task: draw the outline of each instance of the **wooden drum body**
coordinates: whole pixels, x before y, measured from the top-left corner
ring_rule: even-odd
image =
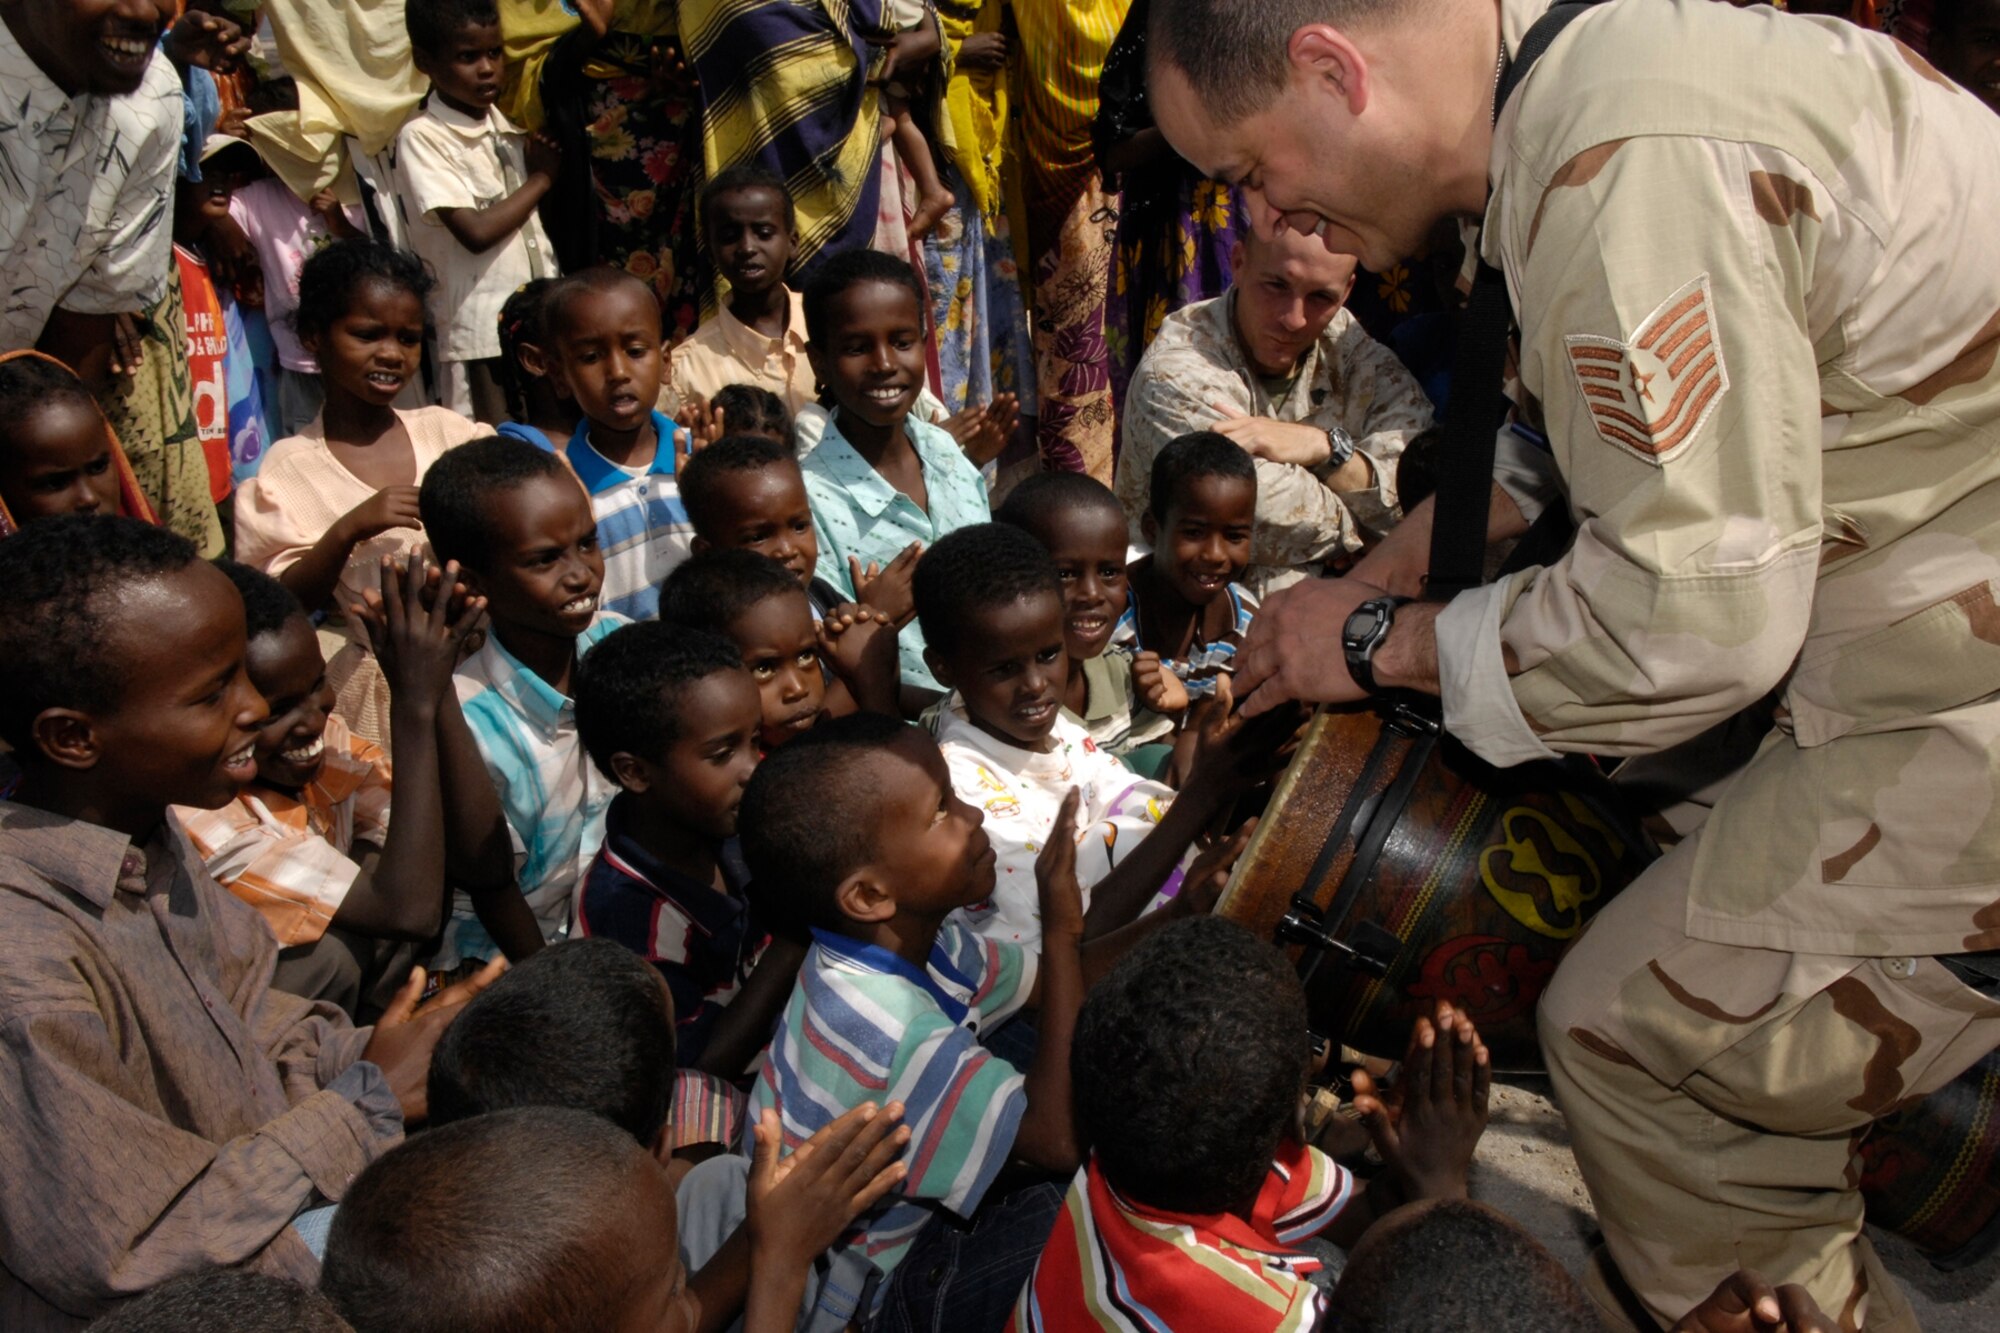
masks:
[[[1289,947],[1305,980],[1315,1031],[1374,1055],[1400,1057],[1413,1019],[1442,997],[1475,1020],[1499,1068],[1540,1069],[1533,1011],[1564,947],[1602,905],[1634,879],[1658,851],[1596,768],[1582,759],[1494,769],[1442,734],[1435,721],[1411,710],[1326,709],[1317,714],[1215,910]]]

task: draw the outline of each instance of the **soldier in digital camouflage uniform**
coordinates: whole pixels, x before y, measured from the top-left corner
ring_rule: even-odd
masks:
[[[1396,462],[1408,441],[1432,422],[1432,408],[1419,385],[1390,349],[1371,338],[1342,304],[1354,280],[1355,263],[1289,231],[1273,237],[1244,236],[1235,285],[1222,296],[1169,314],[1141,361],[1127,391],[1114,485],[1137,542],[1148,505],[1152,462],[1168,442],[1190,431],[1220,428],[1257,456],[1258,494],[1250,567],[1242,581],[1259,597],[1317,571],[1321,561],[1355,553],[1401,518],[1396,486]],[[1351,459],[1332,460],[1329,428],[1343,430],[1354,449]]]
[[[1777,725],[1698,829],[1606,909],[1561,965],[1541,1010],[1542,1044],[1617,1268],[1663,1324],[1739,1265],[1802,1284],[1848,1328],[1914,1330],[1914,1316],[1863,1238],[1851,1149],[1874,1119],[1945,1084],[2000,1042],[2000,1002],[1979,973],[2000,939],[2000,519],[2000,119],[1901,45],[1841,23],[1690,0],[1610,0],[1560,35],[1488,131],[1501,42],[1515,49],[1541,5],[1483,0],[1155,0],[1151,92],[1163,132],[1192,161],[1372,268],[1413,248],[1438,214],[1484,214],[1482,253],[1505,272],[1520,326],[1519,380],[1544,423],[1579,536],[1562,559],[1438,605],[1406,605],[1372,661],[1377,683],[1440,693],[1451,733],[1499,765],[1570,751],[1627,756],[1670,748],[1780,688]],[[1332,640],[1371,586],[1415,593],[1426,558],[1430,512],[1420,506],[1348,579],[1299,585],[1266,601],[1237,669],[1252,712],[1286,697],[1345,700],[1361,695]],[[1494,498],[1494,534],[1520,532],[1540,498],[1512,484]]]

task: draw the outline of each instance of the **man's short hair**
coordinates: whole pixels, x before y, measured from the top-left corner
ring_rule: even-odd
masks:
[[[1313,1053],[1305,996],[1292,964],[1275,946],[1223,918],[1206,916],[1173,923],[1147,938],[1090,991],[1077,1021],[1071,1052],[1071,1076],[1077,1121],[1113,1187],[1152,1208],[1199,1214],[1227,1212],[1253,1200],[1272,1166],[1281,1137],[1294,1122]]]
[[[784,565],[764,554],[744,548],[711,548],[683,562],[669,574],[662,587],[659,611],[661,619],[680,626],[723,634],[744,614],[770,597],[789,594],[806,595],[797,578]]]
[[[414,50],[428,56],[445,54],[450,42],[465,28],[499,23],[495,0],[407,0],[405,16],[407,32]]]
[[[274,577],[250,566],[225,558],[218,558],[211,562],[232,581],[243,599],[246,617],[246,632],[249,639],[279,631],[292,616],[305,616],[304,608],[295,595]]]
[[[587,1112],[615,1124],[650,1149],[670,1116],[675,1073],[675,1021],[665,987],[650,964],[619,943],[605,938],[576,938],[547,947],[506,972],[470,1002],[439,1039],[429,1072],[428,1096],[432,1126],[520,1107],[558,1107]]]
[[[876,856],[880,813],[879,787],[863,771],[872,760],[913,731],[901,720],[870,712],[825,720],[760,761],[741,800],[738,825],[751,876],[749,892],[760,919],[780,926],[838,928],[844,922],[834,897],[842,881]]]
[[[1428,1201],[1400,1209],[1378,1222],[1352,1251],[1331,1298],[1334,1327],[1345,1333],[1596,1333],[1602,1326],[1583,1291],[1557,1260],[1524,1229],[1486,1205],[1462,1199]]]
[[[732,433],[696,453],[682,466],[679,481],[680,494],[690,521],[698,533],[714,522],[719,493],[733,477],[775,466],[797,467],[796,454],[790,445],[765,436]]]
[[[319,1285],[359,1333],[555,1333],[615,1327],[620,1305],[628,1295],[633,1249],[657,1238],[631,1234],[632,1187],[638,1170],[659,1168],[629,1134],[601,1117],[574,1110],[537,1107],[496,1112],[432,1129],[410,1138],[366,1168],[348,1188],[334,1217]]]
[[[709,211],[715,200],[725,194],[752,189],[767,189],[776,193],[782,201],[785,222],[788,228],[796,229],[795,203],[783,179],[766,167],[756,161],[744,161],[731,166],[716,174],[702,189],[698,203],[700,225],[706,230]]]
[[[1182,497],[1189,483],[1199,478],[1218,477],[1247,481],[1254,489],[1257,480],[1254,460],[1242,447],[1228,437],[1213,431],[1204,430],[1186,433],[1170,441],[1155,457],[1150,474],[1149,507],[1155,522],[1164,524],[1175,502]]]
[[[424,473],[418,502],[426,537],[439,564],[453,560],[474,571],[486,568],[493,552],[491,497],[541,478],[574,478],[560,458],[525,441],[511,437],[491,436],[470,441],[447,451]]]
[[[914,606],[927,643],[941,653],[956,652],[981,633],[980,613],[1008,606],[1021,599],[1045,592],[1061,598],[1061,580],[1047,548],[1023,529],[1004,523],[990,522],[956,529],[938,540],[920,557],[911,583]]]
[[[1084,473],[1066,472],[1042,472],[1030,476],[1015,486],[994,516],[994,521],[1023,529],[1047,545],[1063,519],[1071,514],[1096,510],[1115,517],[1122,524],[1125,520],[1124,511],[1113,491],[1102,482]]]
[[[1280,93],[1289,77],[1289,42],[1298,28],[1321,23],[1345,30],[1409,7],[1423,0],[1199,0],[1153,0],[1147,28],[1149,71],[1165,61],[1178,69],[1209,117],[1221,125],[1231,124],[1264,108]]]
[[[181,570],[199,558],[195,546],[182,536],[137,519],[104,515],[72,515],[39,520],[0,542],[0,737],[18,754],[31,754],[33,720],[47,709],[65,707],[95,712],[113,708],[122,695],[126,665],[111,650],[110,640],[118,609],[132,586]]]
[[[228,1269],[217,1269],[172,1279],[90,1325],[91,1333],[351,1333],[351,1327],[323,1294],[288,1280],[265,1274]]]
[[[682,734],[681,699],[687,687],[717,672],[743,669],[742,656],[736,645],[721,634],[648,620],[621,627],[596,644],[577,667],[574,692],[577,729],[586,751],[605,776],[614,778],[612,755],[623,751],[656,762]]]

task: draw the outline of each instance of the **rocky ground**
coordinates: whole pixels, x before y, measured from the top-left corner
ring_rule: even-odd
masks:
[[[1505,1083],[1496,1080],[1490,1126],[1479,1148],[1472,1188],[1474,1195],[1522,1222],[1574,1272],[1581,1272],[1596,1238],[1595,1216],[1571,1152],[1566,1124],[1550,1100],[1545,1079],[1510,1075]],[[1917,1251],[1893,1235],[1876,1232],[1874,1237],[1887,1265],[1902,1283],[1927,1333],[2000,1333],[2000,1255],[1966,1271],[1946,1275],[1933,1269]]]

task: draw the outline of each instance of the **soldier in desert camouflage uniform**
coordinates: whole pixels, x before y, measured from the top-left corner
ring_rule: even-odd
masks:
[[[1257,456],[1258,498],[1250,568],[1242,581],[1259,597],[1298,580],[1331,558],[1355,553],[1399,520],[1395,463],[1409,439],[1430,424],[1433,410],[1418,384],[1390,350],[1370,337],[1342,305],[1354,281],[1355,263],[1294,232],[1243,237],[1231,291],[1169,315],[1137,368],[1126,396],[1115,487],[1137,542],[1146,511],[1153,460],[1169,441],[1188,432],[1216,428]],[[1338,428],[1354,447],[1350,458],[1334,460],[1328,430]]]
[[[2000,246],[2000,118],[1901,46],[1841,23],[1689,0],[1611,0],[1557,37],[1488,132],[1497,68],[1539,14],[1531,1],[1158,0],[1152,26],[1152,99],[1163,132],[1190,159],[1371,268],[1413,249],[1439,213],[1484,214],[1481,251],[1505,273],[1520,324],[1520,383],[1543,418],[1578,537],[1564,558],[1438,605],[1403,606],[1372,664],[1377,683],[1440,693],[1451,733],[1499,765],[1570,751],[1627,756],[1669,748],[1780,688],[1777,726],[1697,830],[1605,910],[1563,963],[1541,1009],[1542,1044],[1617,1266],[1662,1324],[1739,1264],[1806,1286],[1847,1328],[1915,1329],[1915,1320],[1863,1237],[1851,1147],[1876,1118],[1945,1084],[2000,1041],[2000,1004],[1979,972],[2000,942]],[[1252,712],[1290,696],[1332,701],[1360,696],[1333,642],[1352,608],[1380,588],[1416,592],[1429,536],[1422,506],[1345,580],[1300,585],[1267,601],[1237,667]],[[1512,485],[1493,500],[1495,536],[1521,531],[1537,500]]]

